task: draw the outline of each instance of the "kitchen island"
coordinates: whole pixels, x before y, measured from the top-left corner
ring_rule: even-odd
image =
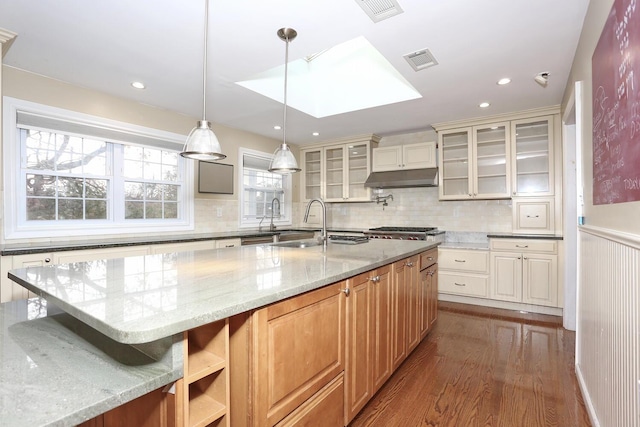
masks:
[[[425,252],[437,245],[429,241],[373,241],[358,245],[329,244],[325,250],[321,245],[301,249],[264,245],[214,250],[180,252],[92,261],[13,270],[9,274],[10,278],[53,304],[94,331],[115,342],[132,345],[136,349],[145,346],[157,348],[154,344],[168,339],[179,344],[185,332],[303,294]],[[19,396],[3,396],[1,412],[11,410],[12,399],[30,400],[24,393]],[[49,400],[68,399],[62,394],[58,394]],[[167,352],[175,353],[174,345],[165,346]],[[64,417],[56,416],[61,425],[66,425]],[[40,420],[28,425],[48,425]],[[11,380],[3,374],[2,381]],[[166,384],[173,380],[168,375]],[[87,405],[79,400],[78,405]]]

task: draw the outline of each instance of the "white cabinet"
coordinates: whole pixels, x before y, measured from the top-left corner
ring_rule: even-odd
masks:
[[[439,268],[438,273],[439,293],[467,296],[488,298],[489,294],[489,252],[486,250],[474,250],[460,249],[438,248],[438,255]]]
[[[437,166],[436,157],[436,142],[425,142],[420,143],[377,148],[373,149],[372,162],[372,172],[378,172],[396,170],[402,170],[428,168],[432,168]]]
[[[307,201],[313,198],[321,198],[326,202],[359,202],[371,200],[371,193],[369,188],[365,188],[364,184],[371,171],[371,151],[380,138],[370,136],[347,139],[319,145],[301,150],[302,167],[303,171],[302,175],[301,196],[303,200]]]
[[[530,234],[555,234],[555,228],[554,214],[555,210],[555,201],[553,196],[545,197],[514,197],[512,206],[513,220],[512,229],[513,233]]]
[[[510,197],[511,171],[508,165],[510,157],[510,141],[509,122],[501,122],[481,125],[443,130],[438,132],[439,144],[441,151],[439,162],[439,195],[441,200],[480,199],[497,199]]]
[[[8,271],[12,269],[23,268],[34,266],[44,266],[53,264],[53,253],[37,253],[35,254],[30,254],[2,257],[0,267],[2,278],[0,281],[0,302],[6,302],[14,300],[30,298],[35,295],[20,285],[14,282],[7,277]]]
[[[511,159],[512,175],[513,179],[512,186],[512,196],[541,196],[554,194],[554,115],[538,117],[511,121],[511,138],[512,142]]]
[[[558,268],[557,243],[551,240],[513,239],[491,239],[491,292],[490,296],[492,299],[553,307],[558,307]]]

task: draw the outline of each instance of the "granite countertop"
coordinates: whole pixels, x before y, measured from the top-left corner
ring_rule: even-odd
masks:
[[[387,240],[372,240],[364,244],[352,245],[329,243],[325,251],[322,245],[301,249],[262,245],[141,256],[18,269],[9,271],[10,278],[115,341],[132,344],[152,341],[244,312],[339,281],[435,247],[438,243],[422,241]]]
[[[139,237],[126,237],[106,238],[102,240],[91,239],[66,242],[53,241],[46,243],[35,243],[23,242],[0,245],[0,255],[6,256],[50,252],[91,249],[157,244],[176,243],[251,237],[270,237],[274,235],[293,231],[312,232],[319,231],[319,228],[284,228],[272,231],[253,229],[248,229],[224,232],[208,233],[184,233],[172,235],[162,234],[150,234]]]
[[[76,425],[111,409],[170,383],[182,377],[182,343],[172,338],[141,346],[131,346],[118,343],[102,335],[65,313],[48,314],[46,301],[35,298],[0,304],[0,347],[1,351],[0,400],[0,425],[7,427]]]

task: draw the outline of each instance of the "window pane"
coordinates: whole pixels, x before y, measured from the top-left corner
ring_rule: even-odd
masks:
[[[27,198],[26,203],[27,219],[28,221],[37,220],[55,220],[55,199],[47,198]]]
[[[157,163],[161,163],[162,161],[162,155],[161,150],[148,148],[144,148],[144,159],[148,162]]]
[[[145,162],[144,165],[144,179],[151,180],[160,180],[162,176],[162,169],[160,164]]]
[[[103,200],[87,200],[85,203],[85,219],[107,219],[107,202]]]
[[[179,156],[177,152],[173,152],[163,151],[162,154],[162,163],[165,165],[170,165],[177,166],[178,162]]]
[[[140,219],[144,218],[144,202],[133,202],[129,201],[125,203],[125,219]]]
[[[58,219],[63,220],[78,220],[83,219],[83,200],[65,199],[59,199],[58,206]]]
[[[143,178],[143,172],[142,163],[136,161],[124,160],[124,168],[123,175],[128,178],[138,179]]]
[[[176,181],[178,176],[177,170],[177,166],[167,166],[163,165],[162,168],[162,179],[166,181]]]
[[[165,203],[164,206],[164,218],[169,219],[177,219],[178,217],[178,204],[176,203]]]
[[[146,199],[149,200],[162,200],[162,194],[163,186],[158,184],[146,184]]]
[[[162,218],[162,203],[152,202],[148,202],[145,206],[145,217],[149,219],[154,218]]]
[[[164,198],[165,201],[177,201],[178,199],[178,194],[179,186],[175,185],[165,185]]]
[[[132,146],[125,146],[124,149],[124,158],[130,160],[136,160],[141,161],[144,159],[143,156],[143,149],[142,147]]]
[[[56,176],[46,175],[27,174],[26,179],[26,190],[27,196],[55,196],[55,192]]]
[[[83,197],[83,191],[84,179],[80,178],[76,178],[58,177],[58,197]]]
[[[107,199],[108,187],[108,181],[104,179],[85,179],[85,198],[103,199]]]
[[[125,200],[143,200],[144,184],[135,182],[125,182]]]

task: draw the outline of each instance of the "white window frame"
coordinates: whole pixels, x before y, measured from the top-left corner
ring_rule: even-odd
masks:
[[[107,129],[126,134],[168,142],[175,145],[176,151],[180,151],[187,136],[95,116],[9,97],[3,97],[3,152],[4,188],[3,205],[4,217],[4,240],[116,235],[158,232],[176,232],[193,231],[195,222],[193,202],[194,170],[192,161],[183,161],[182,209],[179,213],[180,220],[128,220],[122,223],[115,223],[111,220],[79,220],[40,222],[32,224],[19,221],[19,209],[25,202],[18,193],[15,189],[24,184],[19,182],[20,170],[21,142],[17,122],[18,112],[23,112],[101,129]],[[131,144],[129,141],[110,140],[108,142]],[[77,135],[90,137],[92,135]]]
[[[238,212],[239,214],[239,228],[257,228],[260,224],[260,219],[244,219],[243,211],[244,205],[244,155],[247,154],[253,156],[260,157],[268,160],[272,159],[273,154],[240,147],[238,154],[238,158],[239,206]],[[292,208],[293,202],[292,179],[291,175],[282,175],[283,179],[283,192],[288,196],[285,203],[281,203],[281,212],[284,218],[278,219],[274,219],[273,224],[279,226],[288,226],[292,225]],[[272,218],[268,217],[263,220],[261,226],[268,230]]]

